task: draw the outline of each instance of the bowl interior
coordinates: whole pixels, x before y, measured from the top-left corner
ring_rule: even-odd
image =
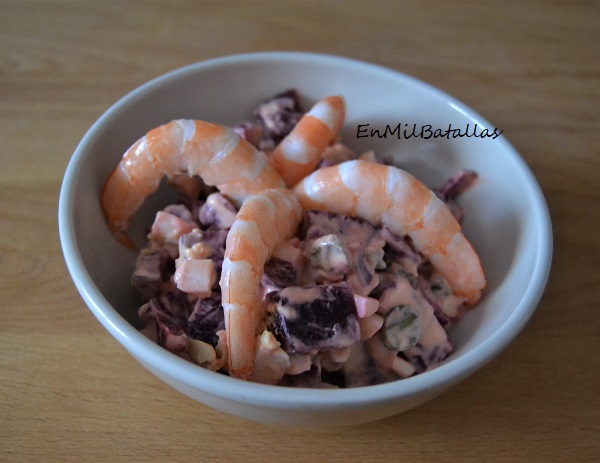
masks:
[[[293,87],[298,90],[307,106],[326,95],[339,94],[345,96],[348,112],[342,135],[343,141],[359,151],[374,150],[376,154],[411,172],[430,186],[436,186],[460,168],[476,170],[480,177],[476,186],[463,195],[461,203],[465,210],[464,232],[479,253],[489,283],[483,299],[449,334],[456,350],[445,365],[457,362],[475,348],[483,345],[510,323],[511,330],[503,331],[504,346],[526,322],[538,301],[546,280],[550,260],[551,240],[547,208],[538,186],[528,168],[502,134],[499,138],[400,139],[396,136],[357,138],[358,125],[384,129],[386,125],[412,129],[413,125],[446,129],[449,124],[464,131],[467,126],[493,131],[494,126],[460,103],[428,85],[398,73],[367,64],[344,59],[317,55],[281,53],[236,57],[192,65],[151,81],[120,100],[95,123],[77,148],[66,175],[61,198],[61,236],[67,262],[74,279],[86,276],[77,286],[83,294],[95,299],[96,290],[113,308],[100,301],[96,314],[117,329],[126,322],[138,328],[137,313],[139,303],[128,282],[137,256],[119,244],[107,230],[99,204],[103,184],[125,150],[148,130],[173,119],[194,118],[229,125],[248,119],[257,104],[276,93]],[[132,223],[130,233],[138,244],[143,243],[145,232],[155,211],[173,198],[167,187],[162,187],[144,206]]]

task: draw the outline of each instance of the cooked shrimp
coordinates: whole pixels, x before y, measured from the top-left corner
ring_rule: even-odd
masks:
[[[444,203],[426,186],[410,174],[395,167],[355,160],[318,170],[302,180],[293,189],[304,210],[317,209],[364,219],[376,225],[385,225],[398,235],[410,237],[416,249],[423,254],[446,280],[455,294],[465,298],[467,305],[475,304],[480,298],[486,282],[479,258],[471,245],[462,232],[460,226]]]
[[[315,104],[309,112],[304,115],[289,134],[280,142],[271,155],[270,161],[277,171],[283,178],[288,187],[292,186],[315,169],[325,148],[332,142],[339,132],[345,117],[345,104],[343,98],[339,96],[329,96]]]
[[[272,254],[274,246],[295,235],[301,219],[301,208],[292,192],[286,189],[275,189],[265,191],[249,198],[242,205],[228,234],[220,282],[227,337],[229,373],[234,377],[249,379],[253,378],[256,340],[258,326],[265,314],[265,308],[259,296],[260,281],[264,273],[264,266]]]
[[[106,182],[102,193],[101,204],[111,230],[123,243],[133,246],[125,232],[129,219],[138,209],[149,195],[156,190],[164,176],[172,178],[184,173],[190,176],[198,175],[207,185],[215,186],[239,207],[244,200],[253,194],[266,189],[284,187],[283,181],[261,153],[227,127],[197,120],[175,120],[150,131],[129,148]]]

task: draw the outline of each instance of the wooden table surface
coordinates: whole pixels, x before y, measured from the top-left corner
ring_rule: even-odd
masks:
[[[600,454],[600,219],[599,96],[600,4],[596,2],[352,2],[330,1],[226,2],[0,1],[0,348],[0,461],[247,461],[260,458],[269,461],[545,461],[598,461]],[[547,199],[554,229],[554,260],[547,290],[531,322],[506,351],[480,371],[440,397],[412,411],[371,424],[332,430],[282,429],[242,421],[197,404],[159,381],[129,356],[88,311],[67,273],[58,239],[57,208],[61,180],[73,150],[90,125],[118,98],[149,79],[189,63],[228,54],[275,49],[325,52],[366,60],[413,75],[454,95],[500,128],[533,170]]]

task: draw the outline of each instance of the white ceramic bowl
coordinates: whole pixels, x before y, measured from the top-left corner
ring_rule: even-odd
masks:
[[[198,63],[170,72],[139,87],[110,107],[85,134],[68,165],[61,191],[59,209],[60,238],[68,269],[83,299],[104,327],[146,368],[179,391],[215,409],[260,422],[291,425],[333,425],[361,423],[397,414],[438,396],[498,355],[522,329],[538,304],[547,280],[552,255],[552,233],[546,203],[534,176],[503,134],[499,138],[412,139],[357,137],[358,125],[368,124],[372,128],[425,126],[447,129],[449,124],[465,132],[467,125],[492,131],[495,127],[465,105],[433,87],[395,71],[345,58],[314,54],[277,52],[231,56]],[[257,104],[276,93],[289,88],[297,88],[307,105],[329,94],[342,94],[347,101],[348,114],[342,133],[345,142],[359,150],[374,149],[381,156],[393,156],[399,165],[433,187],[462,167],[478,171],[480,182],[461,198],[466,212],[464,231],[480,255],[489,283],[481,302],[449,333],[456,351],[438,368],[417,376],[388,384],[343,390],[294,389],[250,383],[208,371],[175,356],[140,335],[136,312],[139,305],[129,283],[136,254],[122,247],[108,231],[98,202],[103,184],[125,150],[149,129],[177,118],[196,118],[228,125],[247,119]],[[142,243],[144,225],[165,198],[164,188],[147,203],[130,228],[132,236]]]

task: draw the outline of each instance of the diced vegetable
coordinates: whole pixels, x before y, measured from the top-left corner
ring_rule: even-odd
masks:
[[[196,302],[193,310],[188,320],[187,327],[187,333],[189,337],[205,342],[215,347],[219,339],[217,333],[225,328],[223,308],[221,302],[221,296],[220,292],[214,291],[209,298],[200,299]]]
[[[346,285],[330,285],[326,286],[313,286],[308,288],[296,287],[289,287],[282,290],[279,294],[279,300],[277,305],[278,329],[282,337],[285,350],[290,353],[307,353],[314,350],[321,350],[346,347],[354,344],[360,340],[360,329],[356,314],[356,309],[352,290]]]
[[[186,293],[194,295],[200,298],[208,297],[211,293],[212,288],[216,281],[216,275],[214,263],[211,259],[186,259],[180,263],[175,272],[174,279],[178,289]]]
[[[346,251],[342,242],[338,236],[334,234],[330,234],[315,239],[308,251],[308,256],[313,267],[321,270],[324,277],[331,281],[338,281],[343,278],[350,266],[350,261]]]
[[[212,193],[207,197],[205,202],[201,207],[199,211],[199,222],[206,227],[211,227],[221,229],[226,229],[230,228],[234,221],[237,213],[237,210],[229,200],[219,193]]]
[[[156,298],[152,299],[147,303],[141,306],[138,312],[139,318],[145,323],[145,327],[142,331],[145,335],[170,351],[174,353],[179,353],[186,349],[187,343],[186,329],[188,308],[187,304],[181,293],[178,294],[170,292]]]
[[[135,269],[131,279],[132,286],[136,289],[143,301],[147,301],[151,299],[159,296],[164,292],[167,280],[169,279],[174,267],[174,263],[170,256],[168,251],[164,248],[160,248],[157,250],[141,252],[136,261]]]
[[[421,335],[422,329],[422,325],[419,313],[409,305],[400,305],[393,308],[387,313],[383,326],[383,336],[384,342],[390,350],[403,351],[416,345]]]
[[[258,107],[254,114],[257,122],[263,129],[263,141],[265,145],[261,144],[261,149],[268,149],[273,147],[281,141],[284,137],[288,135],[304,114],[300,106],[298,93],[294,90],[287,90],[266,101]]]
[[[357,309],[357,314],[359,318],[366,318],[374,314],[377,310],[379,306],[379,301],[376,299],[355,294],[354,299]]]
[[[165,243],[177,244],[180,237],[188,233],[194,229],[194,224],[182,219],[175,215],[160,210],[156,215],[155,219],[148,237],[150,239]]]
[[[378,314],[374,314],[365,318],[359,319],[359,323],[361,332],[361,341],[371,338],[373,336],[380,330],[384,323],[384,318]]]
[[[212,229],[206,230],[194,229],[189,233],[181,237],[178,244],[179,248],[179,261],[189,258],[204,259],[209,259],[213,260],[218,277],[220,273],[224,256],[226,239],[228,230],[222,229]]]
[[[265,264],[263,277],[261,283],[264,288],[266,293],[277,291],[289,286],[295,286],[297,283],[297,267],[291,262],[276,258],[272,258]]]

